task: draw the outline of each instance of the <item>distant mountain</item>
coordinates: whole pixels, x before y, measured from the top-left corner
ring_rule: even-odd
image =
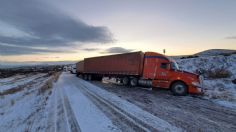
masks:
[[[222,55],[235,53],[236,55],[236,50],[222,49],[208,49],[210,50],[206,50],[195,54],[193,55],[200,56],[211,56]]]
[[[0,69],[11,68],[23,67],[28,66],[41,66],[56,65],[65,65],[74,64],[77,62],[75,61],[64,61],[48,62],[8,62],[0,61]]]

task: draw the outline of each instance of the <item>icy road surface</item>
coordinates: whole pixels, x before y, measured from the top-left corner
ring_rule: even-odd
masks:
[[[55,75],[41,73],[34,75],[32,74],[0,79],[0,103],[0,131],[8,132],[17,131],[54,132],[95,132],[144,131],[225,131],[236,131],[236,110],[225,108],[209,101],[189,96],[180,97],[171,95],[164,91],[151,91],[140,88],[130,88],[97,82],[89,82],[79,79],[75,75],[68,73],[62,73],[59,79],[55,82]],[[54,82],[52,87],[50,82]]]
[[[99,131],[103,132],[108,131],[184,131],[180,128],[178,128],[159,118],[143,110],[135,105],[124,100],[117,96],[90,83],[75,77],[74,75],[63,73],[58,81],[55,86],[56,93],[60,95],[61,101],[57,102],[62,102],[64,107],[66,120],[65,126],[59,125],[57,126],[63,126],[59,130],[63,129],[64,132],[68,126],[72,129],[77,128],[75,129],[87,132],[94,131]],[[73,124],[73,120],[67,117],[73,117],[74,115],[77,121],[76,125],[68,125],[71,121]]]

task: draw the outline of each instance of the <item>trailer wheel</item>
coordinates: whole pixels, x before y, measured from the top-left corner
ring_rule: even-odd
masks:
[[[122,80],[123,84],[125,85],[129,85],[130,80],[129,79],[128,77],[124,77]]]
[[[84,75],[84,80],[88,80],[88,75]]]
[[[92,75],[88,75],[88,80],[91,81],[92,81]]]
[[[133,78],[130,80],[130,84],[132,87],[136,87],[138,84],[138,79],[137,78]]]
[[[83,75],[81,74],[80,73],[79,78],[83,79]]]
[[[187,94],[187,87],[185,83],[181,82],[175,82],[173,85],[172,83],[171,90],[172,91],[174,95],[181,96],[183,96]]]

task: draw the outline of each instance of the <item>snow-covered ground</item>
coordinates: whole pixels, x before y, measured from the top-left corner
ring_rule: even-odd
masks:
[[[14,76],[9,78],[1,79],[1,83],[4,83],[4,87],[8,86],[8,89],[1,92],[0,97],[0,130],[5,132],[18,131],[45,131],[72,132],[82,131],[87,132],[96,131],[100,132],[113,131],[115,132],[120,131],[177,131],[194,130],[200,126],[204,127],[199,129],[215,130],[217,127],[221,130],[235,130],[236,128],[231,128],[234,124],[235,112],[231,110],[202,99],[194,98],[189,96],[183,97],[178,97],[159,92],[160,95],[156,95],[154,91],[142,91],[142,89],[126,89],[112,88],[119,90],[124,91],[124,94],[119,95],[103,88],[80,79],[72,74],[63,72],[57,82],[54,82],[56,75],[42,74],[35,75],[31,74]],[[210,113],[215,113],[218,115],[206,116]],[[23,80],[24,83],[19,83],[18,80]],[[14,81],[20,85],[13,85]],[[224,127],[219,127],[224,123]],[[128,99],[124,98],[127,94]],[[136,99],[140,100],[141,102],[137,101]],[[221,120],[226,117],[227,119]],[[222,117],[223,113],[225,117]]]
[[[39,74],[31,75],[33,74],[24,75],[16,75],[12,77],[1,79],[0,80],[0,92],[3,92],[9,89],[11,89],[15,87],[20,87],[18,86],[24,85],[28,83],[33,81],[34,80],[38,78],[40,78],[46,75],[46,73],[41,73]]]
[[[236,79],[236,56],[234,53],[233,55],[227,56],[218,55],[216,56],[201,56],[197,58],[179,59],[176,60],[180,67],[180,69],[191,72],[195,72],[200,69],[206,71],[214,71],[212,72],[222,69],[229,72],[231,74],[229,77],[223,78],[211,78],[206,75],[206,73],[202,73],[205,77],[204,81],[203,81],[205,93],[204,96],[206,98],[211,99],[216,102],[227,107],[235,108],[236,110],[236,84],[233,84],[231,80]]]
[[[63,95],[68,98],[77,120],[81,130],[84,131],[124,131],[123,124],[125,122],[132,124],[127,126],[126,131],[136,131],[134,128],[138,130],[142,130],[149,131],[153,130],[166,131],[182,131],[182,129],[169,124],[169,123],[153,115],[148,112],[143,110],[135,105],[128,102],[122,99],[116,95],[102,89],[92,84],[78,78],[76,78],[70,74],[62,74],[57,84],[59,86],[58,89],[62,88],[63,93],[67,93]],[[116,118],[116,121],[113,119]]]
[[[1,88],[2,89],[0,96],[0,130],[5,132],[18,131],[57,131],[61,132],[80,131],[88,132],[95,131],[102,132],[115,131],[152,131],[156,130],[163,131],[182,131],[182,129],[172,125],[166,121],[153,115],[148,112],[143,110],[137,106],[122,99],[116,95],[102,89],[94,85],[75,77],[74,75],[67,73],[63,73],[57,82],[53,84],[53,86],[50,85],[54,77],[47,74],[39,74],[17,75],[9,78],[1,79]]]
[[[47,114],[46,107],[50,108],[47,104],[47,101],[50,95],[50,90],[44,90],[42,89],[51,77],[44,74],[37,74],[35,75],[31,74],[26,75],[20,75],[14,76],[9,78],[1,79],[1,84],[0,89],[5,89],[5,90],[2,90],[0,97],[0,130],[5,132],[20,131],[36,131],[45,130],[44,127],[46,126],[47,118]],[[9,90],[6,93],[6,89]]]
[[[225,54],[229,54],[234,53],[235,55],[236,51],[236,50],[224,49],[211,49],[207,50],[200,52],[194,55],[201,56],[208,56],[206,57],[212,56],[216,56]]]

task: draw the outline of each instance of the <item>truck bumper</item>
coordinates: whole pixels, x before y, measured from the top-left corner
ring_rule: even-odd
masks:
[[[189,86],[189,91],[187,91],[191,94],[195,94],[202,95],[204,93],[203,88],[199,87],[191,86]]]

